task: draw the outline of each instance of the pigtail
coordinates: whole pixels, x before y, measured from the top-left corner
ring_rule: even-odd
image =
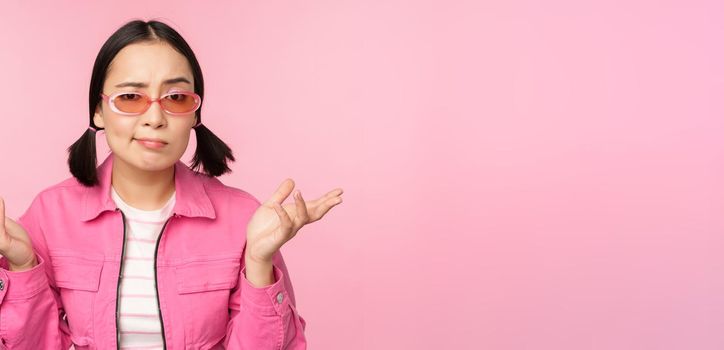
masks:
[[[68,160],[68,164],[71,174],[82,184],[87,187],[95,186],[98,183],[96,167],[97,158],[96,149],[96,133],[97,129],[91,126],[85,132],[80,138],[67,149],[69,153]]]
[[[192,160],[191,168],[196,172],[202,164],[205,173],[210,176],[216,177],[231,171],[228,165],[228,161],[235,161],[232,151],[226,144],[207,128],[203,124],[199,123],[194,127],[196,135],[197,144],[195,153]]]

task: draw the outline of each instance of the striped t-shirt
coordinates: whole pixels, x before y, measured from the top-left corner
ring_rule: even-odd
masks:
[[[142,349],[147,350],[164,348],[156,296],[154,270],[154,256],[157,239],[164,224],[171,215],[175,202],[175,192],[163,207],[157,210],[143,210],[132,207],[123,201],[113,187],[110,194],[118,207],[125,215],[126,234],[125,251],[123,261],[123,271],[120,286],[120,315],[119,319],[120,345],[122,349]]]

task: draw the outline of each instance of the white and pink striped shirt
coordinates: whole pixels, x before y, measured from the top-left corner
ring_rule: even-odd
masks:
[[[154,267],[154,256],[157,239],[164,224],[171,215],[175,202],[175,192],[162,208],[150,211],[132,207],[123,201],[115,190],[111,188],[111,195],[116,204],[124,213],[126,222],[126,244],[123,262],[123,273],[120,285],[120,306],[119,329],[121,336],[120,345],[123,350],[140,349],[147,350],[163,348],[163,342],[155,288]]]

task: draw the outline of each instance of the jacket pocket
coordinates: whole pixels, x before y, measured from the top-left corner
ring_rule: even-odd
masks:
[[[229,306],[230,290],[237,285],[239,277],[241,252],[229,253],[188,259],[176,268],[177,291],[179,299],[179,304],[183,312],[187,346],[201,348],[215,344],[225,336],[229,317]]]
[[[71,335],[71,339],[75,345],[76,349],[82,349],[93,344],[92,338],[94,303],[99,289],[101,274],[104,262],[104,255],[99,253],[85,253],[68,250],[50,250],[49,252],[55,283],[58,288],[61,300],[66,314],[65,318],[68,323]]]

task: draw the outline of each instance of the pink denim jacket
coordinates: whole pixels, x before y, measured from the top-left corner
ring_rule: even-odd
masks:
[[[179,160],[175,165],[176,203],[172,215],[166,223],[156,244],[155,274],[165,349],[306,349],[305,320],[298,314],[291,282],[281,252],[273,256],[275,283],[256,288],[245,278],[243,257],[247,224],[260,203],[254,196],[242,190],[224,185],[218,179],[196,173]],[[117,327],[119,282],[125,235],[124,215],[116,206],[110,195],[112,161],[114,156],[112,152],[98,168],[99,185],[88,189],[71,177],[40,192],[18,221],[30,236],[39,264],[30,270],[17,272],[9,271],[7,259],[0,257],[0,349],[68,349],[72,343],[76,349],[118,349]]]

